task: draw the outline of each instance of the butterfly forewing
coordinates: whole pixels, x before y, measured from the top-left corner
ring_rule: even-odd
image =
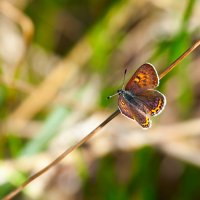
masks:
[[[164,95],[158,91],[156,90],[148,90],[144,91],[140,92],[142,93],[137,94],[136,98],[143,103],[144,107],[145,107],[146,113],[152,116],[154,116],[160,114],[164,108],[166,104],[166,99]]]
[[[124,89],[132,92],[135,94],[136,94],[142,91],[149,89],[153,89],[157,87],[159,83],[159,78],[157,73],[153,65],[149,64],[150,63],[146,63],[144,64],[138,68],[129,81]]]
[[[118,101],[118,106],[122,114],[123,114],[127,117],[131,119],[135,119],[143,128],[149,128],[151,125],[151,121],[150,121],[149,117],[147,117],[145,113],[137,109],[135,105],[131,104],[121,95],[120,94]]]

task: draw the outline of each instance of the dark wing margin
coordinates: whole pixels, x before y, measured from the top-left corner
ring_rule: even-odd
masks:
[[[159,84],[159,78],[157,72],[155,68],[152,64],[148,63],[144,63],[146,64],[141,65],[136,71],[131,78],[125,87],[125,91],[126,90],[130,91],[136,94],[139,92],[149,89],[153,89],[157,87]]]
[[[131,119],[135,119],[140,125],[141,126],[144,128],[150,128],[151,126],[151,121],[147,115],[143,112],[142,112],[132,105],[127,101],[125,99],[122,95],[120,95],[118,101],[118,106],[121,113],[127,117]]]

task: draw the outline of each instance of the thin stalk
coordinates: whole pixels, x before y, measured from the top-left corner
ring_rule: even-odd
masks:
[[[16,196],[19,192],[20,192],[31,182],[44,173],[57,164],[69,154],[74,150],[76,149],[91,138],[94,135],[108,123],[120,113],[120,112],[121,111],[117,110],[112,114],[104,121],[92,131],[86,136],[81,140],[79,142],[67,149],[61,154],[53,161],[48,165],[30,177],[20,186],[15,190],[13,191],[5,197],[4,198],[3,200],[9,200]]]
[[[178,64],[187,56],[197,48],[200,44],[200,40],[199,39],[196,43],[187,50],[179,57],[171,64],[159,75],[160,79],[161,79],[169,72]]]
[[[20,186],[5,197],[4,198],[3,200],[10,200],[23,190],[26,186],[38,177],[43,174],[51,168],[57,164],[62,160],[69,154],[74,150],[81,146],[82,144],[86,142],[93,136],[98,132],[107,124],[113,119],[120,113],[119,109],[118,109],[114,112],[105,120],[98,126],[86,136],[81,140],[77,143],[66,150],[61,154],[53,161],[48,165],[30,177]],[[159,75],[160,79],[161,79],[168,73],[187,56],[192,52],[199,46],[200,46],[200,40],[187,50],[178,58],[170,65]]]

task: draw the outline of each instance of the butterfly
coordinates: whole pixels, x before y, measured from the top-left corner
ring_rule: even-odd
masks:
[[[154,89],[159,85],[159,78],[156,70],[153,65],[149,63],[145,63],[138,68],[126,85],[125,88],[117,91],[118,95],[119,95],[118,100],[118,107],[121,113],[127,117],[131,119],[135,120],[144,128],[151,128],[151,123],[150,116],[156,116],[162,112],[166,104],[166,99],[164,95],[160,92]]]

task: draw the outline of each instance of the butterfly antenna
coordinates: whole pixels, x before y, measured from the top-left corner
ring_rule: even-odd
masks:
[[[125,78],[127,71],[127,67],[124,72],[123,82],[122,86],[122,90],[124,88]],[[107,99],[109,99],[119,94],[118,91],[117,93],[107,97]]]
[[[125,78],[127,71],[127,67],[124,72],[123,82],[122,87],[123,90],[124,88]]]
[[[117,93],[115,94],[114,94],[110,96],[107,97],[107,99],[109,99],[119,94]]]

